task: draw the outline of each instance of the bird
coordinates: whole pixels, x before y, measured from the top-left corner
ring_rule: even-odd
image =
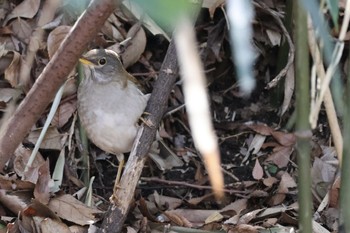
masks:
[[[146,107],[150,94],[144,94],[136,78],[127,72],[123,66],[119,56],[116,52],[106,49],[93,49],[84,54],[79,60],[83,67],[84,77],[78,86],[77,99],[77,108],[80,121],[87,134],[88,138],[99,148],[108,153],[116,155],[119,161],[119,165],[116,180],[113,191],[115,193],[121,175],[122,167],[124,163],[124,153],[130,152],[139,127],[138,123]]]

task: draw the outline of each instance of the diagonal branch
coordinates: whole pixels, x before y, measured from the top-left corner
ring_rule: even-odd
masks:
[[[145,111],[151,114],[146,119],[149,124],[156,127],[150,127],[142,125],[135,140],[135,142],[124,170],[124,172],[119,185],[121,187],[116,194],[116,205],[110,206],[102,224],[103,232],[120,232],[127,215],[134,196],[135,189],[138,183],[149,149],[155,138],[156,131],[166,109],[168,98],[178,75],[177,74],[178,67],[174,42],[171,40],[168,50],[160,71],[159,77],[155,83],[153,91]]]
[[[77,61],[90,41],[94,38],[106,20],[119,4],[120,0],[93,0],[88,8],[75,24],[71,31],[62,43],[62,44],[44,70],[38,78],[26,97],[20,105],[13,116],[9,120],[5,126],[1,129],[0,136],[0,171],[2,171],[6,163],[10,158],[18,146],[23,140],[26,135],[52,100],[56,92],[63,83],[70,72],[74,67]]]

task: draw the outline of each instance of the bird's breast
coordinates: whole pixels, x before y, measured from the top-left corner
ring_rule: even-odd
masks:
[[[128,88],[122,88],[119,84],[119,86],[108,85],[103,88],[98,85],[88,90],[78,90],[78,111],[81,122],[86,131],[88,136],[93,143],[104,151],[115,154],[128,152],[130,151],[138,129],[137,123],[147,104],[148,96],[143,94],[134,86],[128,84]]]

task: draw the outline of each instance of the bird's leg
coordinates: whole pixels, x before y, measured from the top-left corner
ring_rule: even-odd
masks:
[[[118,169],[115,181],[114,184],[112,197],[111,195],[110,200],[112,203],[116,203],[116,193],[120,187],[119,185],[123,168],[123,167],[125,163],[124,155],[122,154],[118,155],[117,156],[119,162]]]

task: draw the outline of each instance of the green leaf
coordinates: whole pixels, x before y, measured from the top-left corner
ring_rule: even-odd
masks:
[[[339,9],[338,0],[327,0],[328,9],[329,9],[333,22],[334,25],[337,32],[339,30],[338,21],[339,13]]]
[[[196,9],[202,5],[200,4],[196,4],[195,1],[185,0],[146,0],[148,1],[142,0],[132,0],[137,4],[158,24],[163,28],[168,31],[173,31],[174,27],[181,17],[187,16],[191,17],[191,16]]]

